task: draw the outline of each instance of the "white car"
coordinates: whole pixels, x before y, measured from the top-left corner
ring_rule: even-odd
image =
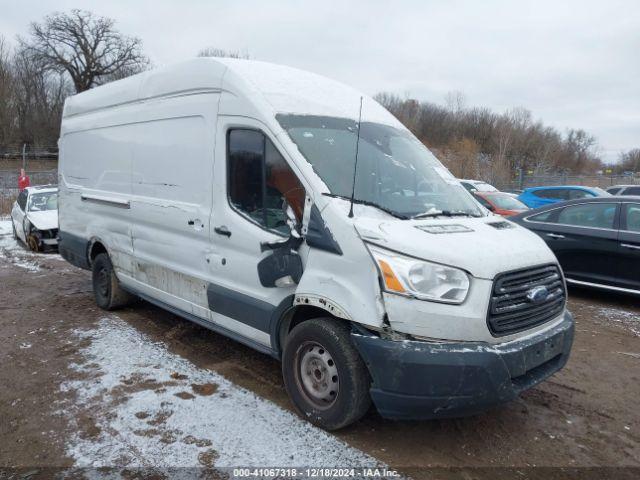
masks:
[[[463,187],[465,187],[468,191],[472,193],[476,191],[483,192],[495,192],[499,190],[490,184],[480,180],[461,179],[459,180]]]
[[[14,237],[21,240],[33,251],[41,251],[46,248],[56,247],[58,242],[57,238],[58,232],[58,208],[57,204],[58,190],[56,186],[34,186],[27,188],[20,192],[12,210],[11,215]]]
[[[464,179],[460,179],[460,184],[471,193],[478,192],[499,192],[500,190],[488,183],[480,180]],[[501,192],[514,198],[518,198],[518,194],[510,192]]]

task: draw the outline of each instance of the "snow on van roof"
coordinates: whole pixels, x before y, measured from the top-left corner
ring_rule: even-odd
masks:
[[[363,120],[387,124],[402,128],[400,123],[384,108],[368,96],[342,83],[304,70],[260,61],[220,58],[196,58],[149,71],[78,94],[66,99],[63,117],[68,117],[111,107],[164,96],[202,92],[227,90],[256,104],[265,116],[280,113],[308,114],[357,119],[360,105],[360,98],[363,97]]]

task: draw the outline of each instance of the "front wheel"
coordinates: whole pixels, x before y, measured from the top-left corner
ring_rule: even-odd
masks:
[[[367,368],[350,340],[350,330],[346,323],[330,318],[322,318],[306,321],[296,326],[286,339],[282,364],[283,375],[286,389],[298,412],[312,423],[326,430],[336,430],[357,421],[366,413],[371,404],[369,390],[371,381]]]
[[[26,237],[27,241],[26,243],[29,249],[34,252],[40,252],[41,250],[41,239],[39,235],[39,234],[32,232],[33,233],[29,233]]]
[[[105,252],[97,255],[93,261],[92,268],[92,278],[94,294],[97,306],[105,310],[114,310],[126,306],[133,300],[133,296],[124,290],[120,285],[108,255]]]

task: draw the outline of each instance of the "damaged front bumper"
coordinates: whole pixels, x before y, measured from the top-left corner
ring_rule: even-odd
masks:
[[[565,312],[562,321],[553,328],[522,340],[500,345],[464,342],[456,343],[435,343],[409,340],[395,341],[355,332],[351,335],[361,355],[367,364],[373,380],[370,392],[374,403],[383,417],[397,419],[430,419],[473,415],[494,406],[514,399],[523,391],[532,387],[562,368],[568,360],[574,336],[574,323],[570,312]]]
[[[41,250],[45,248],[54,248],[58,246],[58,229],[39,230],[34,228],[29,234],[27,238],[27,243],[34,243],[31,249],[37,250]]]

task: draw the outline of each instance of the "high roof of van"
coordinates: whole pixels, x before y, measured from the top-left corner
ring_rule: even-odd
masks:
[[[294,68],[260,61],[222,58],[197,58],[155,69],[98,87],[68,98],[65,104],[63,118],[79,115],[99,110],[161,97],[192,94],[210,91],[227,92],[251,102],[262,114],[273,117],[277,113],[307,114],[357,119],[360,107],[360,98],[364,98],[362,116],[363,120],[387,124],[402,128],[399,122],[373,99],[351,87],[320,75]]]

